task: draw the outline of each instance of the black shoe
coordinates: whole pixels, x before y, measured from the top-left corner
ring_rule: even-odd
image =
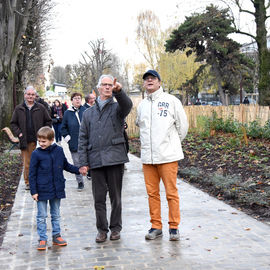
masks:
[[[79,183],[78,184],[78,190],[80,191],[84,189],[84,184],[85,183],[81,182]]]
[[[112,231],[110,236],[110,240],[119,240],[120,238],[120,232],[116,231]]]
[[[107,238],[107,234],[103,232],[99,232],[96,237],[96,243],[100,243],[105,242]]]

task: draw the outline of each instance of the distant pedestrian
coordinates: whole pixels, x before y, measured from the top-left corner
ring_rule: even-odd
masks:
[[[83,106],[87,109],[93,106],[94,106],[96,98],[96,95],[93,93],[89,93],[91,94],[87,94],[85,97],[85,104]],[[87,179],[90,180],[91,180],[91,171],[89,168],[87,175]]]
[[[24,92],[24,102],[16,106],[12,116],[11,122],[11,128],[15,136],[19,137],[20,143],[20,147],[23,159],[24,173],[25,189],[29,191],[29,170],[30,158],[32,153],[36,147],[37,140],[36,136],[37,132],[41,127],[46,126],[51,127],[52,121],[47,109],[42,105],[36,101],[36,97],[37,93],[33,86],[28,86]]]
[[[81,124],[83,114],[86,109],[82,104],[82,94],[80,93],[76,93],[76,92],[71,95],[71,99],[72,105],[65,111],[62,123],[61,132],[62,136],[63,136],[65,141],[68,143],[72,158],[75,166],[79,166],[78,142],[80,126]],[[78,191],[82,191],[84,188],[84,183],[83,176],[81,175],[76,175],[76,179],[78,184]]]
[[[36,101],[41,104],[47,109],[49,114],[51,114],[51,108],[49,104],[50,103],[48,103],[43,99],[40,97],[38,93],[36,93]]]
[[[55,139],[57,143],[61,143],[61,129],[63,117],[65,110],[64,105],[63,107],[61,103],[57,98],[54,102],[54,104],[51,109],[51,114],[53,125],[53,126],[55,133]]]
[[[197,99],[194,105],[202,105],[201,101],[199,100],[201,99]]]
[[[140,129],[141,151],[141,159],[142,159],[145,182],[148,195],[149,208],[152,226],[145,237],[148,240],[152,240],[162,236],[161,205],[160,194],[160,179],[164,183],[169,210],[169,233],[171,241],[176,241],[180,239],[178,227],[180,222],[180,214],[179,197],[176,183],[178,170],[178,161],[184,157],[181,144],[187,133],[188,129],[188,123],[186,114],[180,100],[173,96],[163,91],[161,84],[161,78],[157,71],[153,70],[148,70],[143,76],[144,83],[147,93],[147,97],[141,101],[137,109],[137,117],[136,122]]]
[[[49,127],[44,127],[38,130],[37,136],[40,147],[33,151],[31,158],[29,174],[30,188],[32,197],[37,203],[37,230],[39,237],[39,243],[37,249],[40,250],[45,250],[47,243],[47,225],[46,221],[47,215],[47,204],[50,203],[50,209],[52,229],[52,240],[54,245],[66,246],[67,242],[61,237],[60,222],[60,203],[61,199],[65,198],[65,179],[63,173],[63,169],[71,173],[79,174],[79,168],[69,164],[64,154],[63,148],[54,143],[54,131]]]
[[[248,97],[246,96],[243,101],[243,104],[247,104],[246,105],[250,104]]]
[[[83,105],[86,109],[94,105],[95,104],[96,96],[92,93],[88,94],[85,96],[85,104]]]

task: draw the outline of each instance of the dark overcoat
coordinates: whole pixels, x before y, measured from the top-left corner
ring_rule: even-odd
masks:
[[[120,92],[113,94],[117,101],[115,102],[112,96],[101,110],[97,101],[96,104],[85,111],[83,117],[80,129],[78,150],[81,166],[90,166],[91,169],[107,166],[122,164],[129,161],[127,154],[127,152],[124,135],[124,120],[129,113],[132,107],[132,100],[127,96],[122,89]]]
[[[27,146],[27,137],[26,112],[27,108],[26,107],[25,108],[24,103],[16,106],[12,116],[11,123],[10,121],[12,132],[13,130],[14,135],[18,137],[21,132],[24,135],[21,137],[19,137],[20,143],[20,149],[25,149]],[[35,137],[37,133],[37,132],[40,128],[44,126],[48,126],[51,127],[52,125],[52,121],[50,116],[47,110],[43,105],[39,103],[35,103],[31,109],[32,113],[32,118]]]
[[[71,152],[77,152],[78,148],[78,139],[79,135],[80,123],[82,119],[83,114],[86,109],[84,106],[80,106],[77,116],[76,115],[76,111],[71,107],[67,110],[65,111],[62,123],[61,130],[61,134],[64,138],[69,135],[70,136],[70,140],[68,142],[69,148]]]

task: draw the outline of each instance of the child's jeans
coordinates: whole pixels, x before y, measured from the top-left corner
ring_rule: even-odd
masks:
[[[47,215],[47,204],[48,200],[43,200],[45,201],[38,201],[37,204],[37,212],[38,210],[37,217],[37,232],[39,236],[39,240],[43,240],[47,241],[47,233],[46,235],[47,229],[47,225],[46,221]],[[52,229],[52,236],[59,235],[60,235],[60,203],[61,199],[54,198],[56,199],[53,199],[49,200],[50,208],[51,219]]]

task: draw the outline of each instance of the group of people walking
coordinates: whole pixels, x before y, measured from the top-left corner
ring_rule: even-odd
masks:
[[[73,165],[69,164],[64,154],[62,147],[54,143],[54,134],[51,117],[46,109],[35,101],[36,90],[32,87],[27,87],[25,91],[24,102],[16,107],[11,120],[11,126],[15,135],[19,137],[24,160],[24,174],[25,184],[30,186],[30,192],[33,199],[37,201],[37,229],[39,237],[38,250],[45,250],[48,238],[46,230],[47,205],[49,201],[51,215],[53,244],[64,246],[68,243],[61,237],[60,222],[60,200],[65,197],[65,182],[63,170],[76,174],[79,189],[83,189],[83,178],[90,170],[92,179],[92,191],[95,209],[97,234],[95,241],[101,243],[107,240],[107,236],[110,231],[110,240],[120,240],[122,227],[122,203],[121,198],[124,169],[124,164],[129,161],[125,136],[125,120],[132,108],[132,101],[123,90],[121,85],[112,75],[103,75],[99,78],[97,89],[99,94],[96,100],[91,94],[87,96],[89,107],[81,105],[83,95],[74,92],[71,96],[72,105],[64,113],[57,103],[54,115],[62,115],[61,130],[61,135],[68,144],[73,160]],[[180,222],[180,213],[178,189],[176,185],[178,166],[178,161],[183,158],[181,143],[188,131],[188,124],[186,115],[180,100],[162,90],[160,74],[154,70],[148,70],[143,76],[143,83],[147,93],[146,98],[138,105],[136,124],[140,127],[141,153],[146,189],[148,196],[151,227],[145,236],[146,240],[154,240],[162,235],[161,207],[159,190],[160,180],[164,182],[169,209],[169,233],[171,241],[176,241],[180,239],[178,227]],[[111,212],[109,222],[106,213],[106,198],[108,192],[111,204]],[[35,149],[37,140],[40,146]]]

